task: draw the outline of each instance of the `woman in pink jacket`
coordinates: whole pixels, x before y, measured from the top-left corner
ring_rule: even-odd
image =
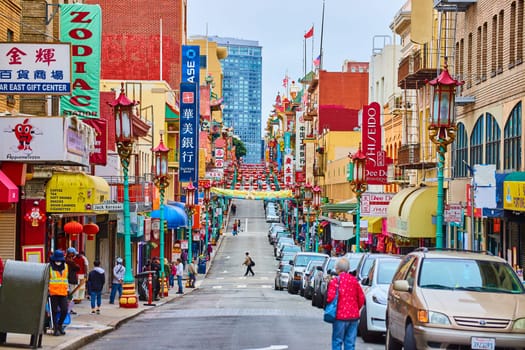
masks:
[[[356,278],[348,272],[349,268],[349,261],[345,258],[340,258],[336,263],[335,269],[338,275],[338,277],[332,279],[329,284],[327,294],[327,303],[330,303],[336,297],[336,291],[338,291],[338,298],[336,315],[336,319],[333,324],[332,335],[332,350],[339,350],[343,349],[343,343],[345,350],[354,350],[361,307],[364,305],[365,299],[363,291]]]

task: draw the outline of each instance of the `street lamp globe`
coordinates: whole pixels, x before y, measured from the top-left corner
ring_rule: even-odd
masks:
[[[311,203],[313,194],[312,187],[313,186],[309,183],[306,183],[305,187],[304,188],[304,200],[309,204]]]
[[[203,200],[205,204],[208,204],[210,201],[210,195],[211,185],[209,181],[208,181],[204,183],[203,188]]]
[[[313,202],[312,204],[315,209],[318,209],[320,206],[321,202],[320,197],[321,199],[321,189],[320,187],[316,185],[313,189],[312,191],[313,193]]]
[[[163,137],[161,133],[159,145],[153,149],[155,156],[155,177],[160,179],[161,178],[167,178],[168,174],[168,154],[171,148],[166,147],[163,142]]]
[[[366,162],[367,158],[363,151],[362,153],[361,147],[359,147],[359,149],[353,156],[352,154],[353,170],[353,182],[357,185],[364,184],[366,181]]]
[[[193,184],[191,180],[190,182],[186,188],[186,199],[185,204],[188,209],[191,210],[194,208],[195,204],[195,193],[196,189]]]

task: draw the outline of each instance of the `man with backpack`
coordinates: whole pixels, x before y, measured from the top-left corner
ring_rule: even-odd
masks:
[[[252,276],[254,276],[254,271],[253,273],[252,267],[255,266],[255,262],[252,259],[249,254],[249,252],[246,252],[245,254],[246,256],[243,265],[246,265],[247,268],[245,273],[244,276],[247,276],[249,272]]]

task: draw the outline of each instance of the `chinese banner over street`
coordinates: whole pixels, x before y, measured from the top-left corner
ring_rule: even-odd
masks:
[[[97,5],[86,5],[77,3],[73,4],[60,4],[60,38],[62,42],[72,43],[72,62],[73,66],[72,79],[72,95],[62,97],[60,103],[60,114],[68,116],[77,116],[83,118],[100,118],[100,93],[101,27],[102,20],[101,7]]]

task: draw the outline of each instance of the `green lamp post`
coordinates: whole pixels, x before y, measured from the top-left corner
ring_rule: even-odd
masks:
[[[355,236],[356,240],[356,252],[360,252],[360,215],[361,195],[365,192],[367,188],[366,177],[366,162],[367,158],[365,154],[361,151],[361,145],[359,145],[359,149],[354,155],[350,155],[352,162],[353,166],[351,167],[352,171],[350,185],[352,190],[355,194],[357,199],[356,218]]]
[[[317,231],[318,231],[318,219],[321,200],[321,189],[320,187],[316,185],[312,190],[313,196],[312,206],[314,210],[315,214],[316,230]],[[315,232],[315,252],[318,252],[319,237],[318,232]]]
[[[437,145],[438,158],[437,179],[438,187],[437,202],[436,225],[436,248],[443,248],[443,226],[444,204],[444,190],[443,186],[444,178],[443,171],[447,146],[455,140],[457,128],[455,122],[455,92],[456,86],[462,85],[464,82],[459,82],[451,77],[448,71],[447,60],[445,57],[445,62],[444,69],[436,79],[426,82],[434,88],[431,121],[431,123],[428,128],[430,140]]]
[[[203,201],[205,213],[205,222],[206,220],[205,227],[205,254],[207,254],[208,244],[208,215],[210,204],[210,195],[211,185],[209,181],[206,181],[203,187]]]
[[[188,240],[188,260],[190,263],[193,259],[193,246],[192,248],[193,242],[193,218],[195,206],[195,195],[196,189],[191,180],[186,188],[186,200],[185,204],[188,214],[189,219]]]
[[[165,258],[165,243],[164,220],[164,211],[165,207],[164,202],[165,189],[169,186],[168,163],[168,154],[170,149],[163,144],[163,135],[161,132],[160,137],[160,141],[158,146],[152,149],[155,157],[155,171],[154,184],[159,189],[160,195],[160,204],[159,208],[160,226],[159,230],[160,252],[161,273],[160,277],[161,285],[161,291],[160,296],[167,296],[168,293],[164,268],[165,264],[164,262]]]
[[[115,137],[118,155],[119,155],[123,174],[123,212],[124,234],[124,255],[125,271],[122,295],[119,300],[120,307],[127,308],[138,308],[138,299],[135,290],[135,286],[132,269],[131,234],[130,216],[129,193],[129,184],[128,173],[130,162],[130,158],[133,151],[133,117],[135,109],[139,102],[129,100],[125,94],[124,85],[122,82],[120,94],[117,99],[107,104],[113,108],[115,121]]]
[[[301,197],[301,186],[297,183],[294,188],[294,192],[295,206],[296,213],[295,211],[295,238],[296,242],[298,241],[299,237],[299,205]]]
[[[305,251],[309,252],[310,250],[310,207],[312,200],[313,193],[312,192],[312,186],[310,183],[306,183],[305,187],[304,188],[304,199],[303,206],[306,210],[306,219],[307,225],[306,234],[305,247]]]

